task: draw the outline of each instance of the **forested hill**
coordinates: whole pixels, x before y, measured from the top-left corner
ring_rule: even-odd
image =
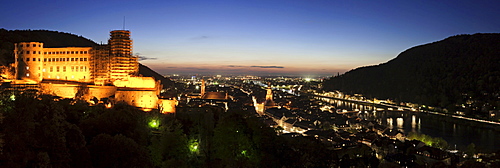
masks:
[[[360,93],[366,96],[386,99],[386,98],[408,102],[418,103],[442,107],[454,108],[454,104],[463,104],[469,100],[476,102],[491,103],[498,108],[500,89],[500,33],[488,34],[460,35],[450,37],[440,41],[411,48],[401,53],[394,59],[379,65],[363,67],[352,70],[342,75],[334,77],[324,82],[324,86],[326,90],[340,90],[347,93]]]
[[[12,30],[0,29],[0,65],[5,65],[14,62],[14,57],[13,53],[14,47],[14,43],[23,42],[43,42],[45,47],[89,47],[98,45],[95,42],[84,37],[68,33],[54,31],[44,30]]]

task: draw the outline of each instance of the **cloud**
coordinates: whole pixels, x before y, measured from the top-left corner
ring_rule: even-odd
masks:
[[[196,70],[210,70],[206,68],[205,68],[191,67],[186,67],[183,69]]]
[[[190,40],[202,40],[210,38],[209,36],[203,35],[202,36],[198,36],[190,38]]]
[[[140,61],[147,60],[155,60],[158,58],[148,57],[144,56],[139,53],[134,53],[136,54],[132,54],[137,57],[138,57],[139,62]]]
[[[228,67],[244,67],[246,66],[233,65],[228,65]]]
[[[138,56],[139,61],[148,60],[156,60],[157,58],[152,57]]]
[[[282,66],[251,66],[249,67],[263,68],[285,68]]]

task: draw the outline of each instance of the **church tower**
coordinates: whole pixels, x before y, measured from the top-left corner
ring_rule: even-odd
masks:
[[[272,91],[271,86],[268,86],[267,91],[266,97],[266,101],[273,101],[273,95]]]
[[[205,94],[206,84],[204,79],[202,79],[201,82],[202,82],[201,85],[201,90],[200,97],[203,97]]]
[[[273,94],[270,83],[267,89],[266,98],[266,99],[264,103],[264,111],[270,108],[272,108],[276,107],[275,103],[273,99]]]

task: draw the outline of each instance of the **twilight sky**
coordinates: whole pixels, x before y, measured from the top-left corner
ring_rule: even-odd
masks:
[[[145,0],[139,1],[89,0],[76,2],[65,0],[54,1],[50,0],[2,1],[0,8],[0,27],[10,30],[19,29],[42,29],[66,32],[83,36],[97,42],[107,43],[109,31],[123,28],[123,18],[125,17],[125,29],[131,30],[134,43],[134,53],[149,58],[140,62],[163,74],[263,74],[308,76],[313,75],[331,75],[344,72],[357,67],[382,63],[394,58],[401,52],[413,46],[441,40],[452,35],[482,33],[500,33],[500,1],[495,0],[445,1],[344,1],[286,0],[282,1],[268,0],[189,1],[185,0],[162,1]]]

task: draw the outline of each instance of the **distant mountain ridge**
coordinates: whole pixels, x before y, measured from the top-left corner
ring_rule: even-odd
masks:
[[[461,104],[473,102],[494,103],[494,106],[498,106],[500,91],[500,33],[491,33],[489,34],[459,35],[450,37],[440,41],[413,47],[401,53],[394,59],[382,64],[378,65],[357,68],[339,76],[333,77],[323,83],[326,90],[339,90],[349,93],[360,93],[366,96],[386,99],[386,98],[409,102],[431,105],[441,107],[448,107],[452,108],[456,104]]]

